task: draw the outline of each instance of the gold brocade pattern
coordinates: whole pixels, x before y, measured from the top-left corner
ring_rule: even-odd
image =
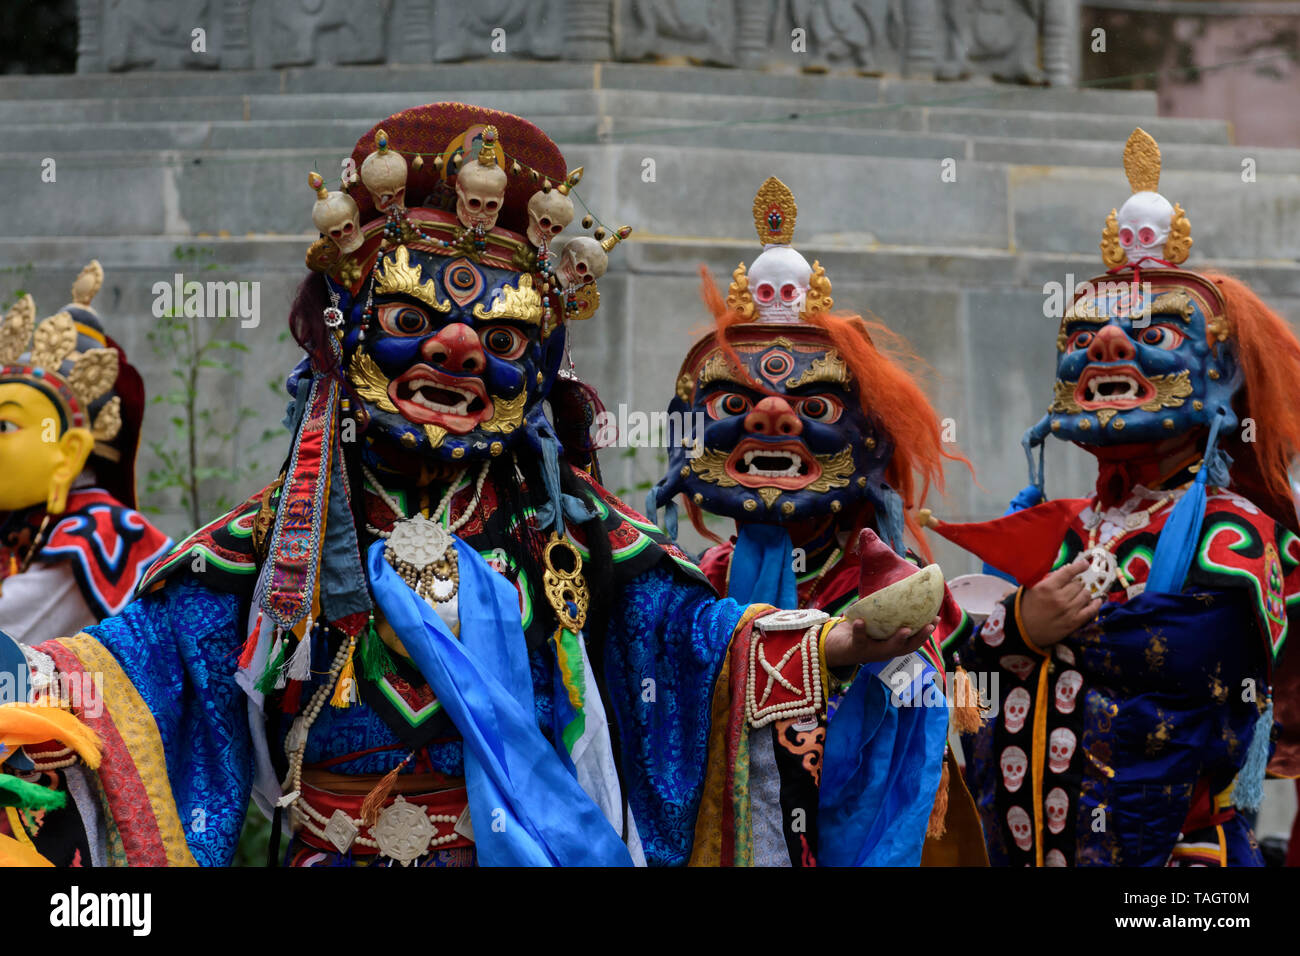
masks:
[[[62,640],[62,644],[79,658],[86,672],[102,676],[104,705],[112,715],[113,722],[130,754],[146,793],[162,841],[168,864],[172,866],[197,866],[190,851],[170,787],[162,742],[153,715],[112,654],[96,640],[84,633]]]

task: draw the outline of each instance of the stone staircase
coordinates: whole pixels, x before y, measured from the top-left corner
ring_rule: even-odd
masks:
[[[166,387],[170,356],[153,355],[147,341],[155,283],[202,270],[205,278],[261,281],[261,325],[233,333],[250,346],[237,395],[266,421],[278,416],[283,401],[269,386],[296,357],[282,326],[311,233],[306,172],[315,167],[331,179],[361,133],[393,111],[443,98],[520,112],[557,139],[571,165],[587,167],[579,195],[606,224],[632,223],[637,232],[613,259],[599,319],[573,330],[574,359],[611,406],[662,409],[689,336],[703,324],[696,268],[705,262],[720,280],[756,251],[749,211],[753,190],[767,175],[779,175],[793,188],[801,210],[795,245],[828,268],[838,307],[872,311],[905,334],[935,370],[935,402],[955,424],[958,444],[977,466],[981,488],[954,472],[952,495],[935,510],[956,517],[996,514],[1024,479],[1017,438],[1049,396],[1054,321],[1043,316],[1043,284],[1098,272],[1097,242],[1105,213],[1128,195],[1119,154],[1135,124],[1157,136],[1164,155],[1162,191],[1185,206],[1193,223],[1193,262],[1213,261],[1242,273],[1279,307],[1300,315],[1300,151],[1236,148],[1224,122],[1158,118],[1154,94],[615,64],[483,62],[454,65],[0,78],[0,186],[8,199],[0,230],[0,297],[27,288],[46,312],[65,302],[67,283],[87,257],[99,257],[109,276],[100,304],[156,392]],[[634,499],[661,467],[658,451],[606,455],[607,479]],[[1090,464],[1066,449],[1054,450],[1048,476],[1059,493],[1078,486]],[[56,182],[42,182],[42,162],[55,160]],[[230,392],[211,382],[213,402],[230,404]],[[1256,181],[1242,182],[1243,159],[1254,160]],[[955,182],[940,177],[946,159],[955,162]]]

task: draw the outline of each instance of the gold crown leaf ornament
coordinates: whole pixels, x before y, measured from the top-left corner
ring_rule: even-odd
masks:
[[[1180,205],[1171,203],[1157,191],[1161,169],[1161,155],[1157,142],[1139,126],[1128,138],[1123,153],[1124,170],[1133,193],[1118,210],[1112,209],[1107,218],[1100,246],[1104,263],[1113,270],[1128,265],[1179,265],[1187,259],[1192,243],[1189,221]]]
[[[44,383],[62,399],[70,427],[89,427],[90,406],[112,390],[118,375],[119,353],[113,348],[95,348],[77,352],[78,332],[76,324],[67,312],[57,312],[34,326],[35,305],[30,295],[24,295],[7,313],[0,328],[0,378],[9,379],[19,378]],[[93,428],[97,440],[112,441],[120,428],[120,406],[114,409],[112,400],[100,409]]]
[[[759,186],[752,207],[755,229],[763,250],[748,267],[742,261],[734,271],[726,299],[727,306],[748,321],[794,323],[802,321],[805,316],[829,311],[833,305],[830,280],[818,262],[812,265],[791,245],[798,211],[792,190],[778,178],[770,177]]]

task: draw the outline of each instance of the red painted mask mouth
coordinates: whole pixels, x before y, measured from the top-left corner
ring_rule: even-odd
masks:
[[[728,458],[725,466],[726,472],[740,484],[749,488],[772,487],[788,490],[799,490],[813,483],[821,474],[821,465],[800,441],[769,442],[748,438],[741,441]]]
[[[388,394],[403,416],[416,424],[430,424],[442,427],[455,434],[466,434],[493,416],[494,407],[480,379],[473,377],[457,377],[448,375],[422,363],[411,368],[389,384]]]
[[[1079,405],[1086,410],[1109,408],[1120,410],[1135,408],[1152,400],[1156,395],[1156,388],[1134,365],[1125,365],[1116,367],[1089,367],[1084,370],[1076,384],[1075,397]]]

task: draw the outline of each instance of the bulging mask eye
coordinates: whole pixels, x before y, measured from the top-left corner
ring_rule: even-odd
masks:
[[[414,336],[426,334],[432,330],[432,325],[427,315],[421,310],[410,305],[396,304],[397,305],[380,306],[379,317],[382,329],[390,334],[404,336]]]
[[[713,419],[736,416],[748,413],[751,407],[749,399],[739,393],[725,392],[711,396],[706,405],[706,409]]]

